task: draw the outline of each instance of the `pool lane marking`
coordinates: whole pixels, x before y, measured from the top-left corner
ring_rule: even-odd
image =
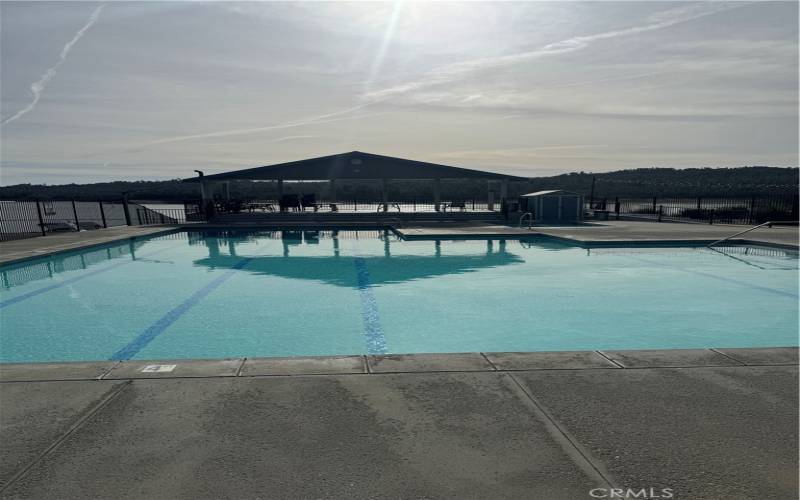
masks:
[[[734,279],[716,275],[697,270],[686,269],[668,264],[652,261],[634,256],[629,256],[634,260],[644,263],[698,275],[730,283],[764,292],[771,293],[791,298],[797,299],[799,295],[781,290],[757,285]]]
[[[103,268],[94,270],[82,275],[78,276],[28,292],[4,301],[0,301],[0,309],[23,301],[55,289],[63,287],[92,276],[130,264],[144,258],[148,258],[168,250],[176,248],[177,247],[169,247],[154,252],[136,257],[136,258],[113,264]]]
[[[121,360],[128,360],[132,358],[182,316],[214,290],[230,278],[250,262],[254,258],[245,258],[197,291],[183,302],[165,314],[125,346],[113,354],[109,359],[114,361]]]
[[[387,351],[386,339],[381,324],[375,296],[372,290],[371,277],[366,262],[364,258],[357,255],[354,258],[354,265],[356,269],[357,278],[357,282],[362,308],[362,319],[367,346],[367,350],[369,354],[385,354]]]

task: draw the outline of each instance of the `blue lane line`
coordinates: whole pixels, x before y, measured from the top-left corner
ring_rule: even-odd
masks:
[[[381,325],[376,300],[371,288],[371,278],[365,260],[360,257],[354,257],[354,263],[357,274],[357,280],[362,308],[362,319],[364,327],[364,332],[366,339],[368,354],[385,354],[387,350],[386,340]]]
[[[657,266],[673,269],[684,272],[698,275],[726,282],[764,292],[778,295],[795,299],[798,299],[798,295],[793,293],[777,289],[757,285],[734,279],[707,273],[702,271],[685,269],[667,264],[652,261],[638,257],[629,256],[634,260],[644,263]]]
[[[153,340],[210,293],[234,275],[236,271],[242,268],[250,262],[253,258],[246,258],[237,263],[230,269],[210,282],[202,288],[198,290],[182,303],[177,306],[168,312],[145,330],[125,346],[113,354],[109,360],[128,360],[137,354]]]
[[[40,288],[0,302],[0,309],[23,301],[55,289],[63,287],[92,276],[99,274],[136,262],[136,260],[131,259],[104,267],[57,283]],[[170,247],[137,257],[137,259],[148,258],[175,247]]]

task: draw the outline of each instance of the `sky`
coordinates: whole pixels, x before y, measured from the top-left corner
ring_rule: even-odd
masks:
[[[732,167],[748,165],[798,166],[798,2],[545,2],[439,3],[237,2],[1,2],[0,13],[0,184],[63,183],[191,177],[194,169],[214,173],[355,150],[531,177],[578,171],[598,172],[641,167]]]

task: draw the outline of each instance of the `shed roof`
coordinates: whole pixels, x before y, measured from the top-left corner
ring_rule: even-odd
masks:
[[[534,197],[550,195],[570,195],[581,196],[580,194],[575,192],[563,190],[542,190],[544,191],[539,191],[521,195],[521,197]]]
[[[497,173],[450,166],[353,151],[351,152],[240,170],[204,176],[205,180],[315,180],[338,179],[418,179],[455,178],[489,179],[528,180],[525,178]],[[198,182],[199,177],[185,179],[186,182]]]

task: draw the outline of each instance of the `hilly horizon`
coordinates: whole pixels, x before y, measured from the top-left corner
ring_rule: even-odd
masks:
[[[541,189],[564,189],[589,195],[593,177],[595,180],[595,197],[724,197],[771,196],[796,194],[800,177],[800,169],[793,167],[750,166],[730,168],[637,168],[598,173],[586,172],[573,172],[550,176],[531,177],[528,182],[512,182],[510,193],[512,196]],[[57,184],[18,184],[0,187],[0,198],[24,200],[37,199],[113,200],[120,199],[123,192],[130,192],[130,199],[177,202],[199,197],[196,184],[183,183],[180,178],[162,181],[150,180]],[[237,198],[253,199],[266,197],[273,188],[269,183],[246,181],[231,182],[231,195]],[[486,181],[448,180],[446,191],[452,194],[469,197],[486,191]],[[375,187],[368,182],[358,183],[343,184],[340,194],[343,198],[357,196],[362,198],[374,195]],[[414,185],[406,181],[392,181],[392,191],[399,196],[417,195],[420,191],[419,184]],[[305,191],[326,192],[326,182],[303,182]],[[292,183],[287,181],[287,189],[291,190]]]

